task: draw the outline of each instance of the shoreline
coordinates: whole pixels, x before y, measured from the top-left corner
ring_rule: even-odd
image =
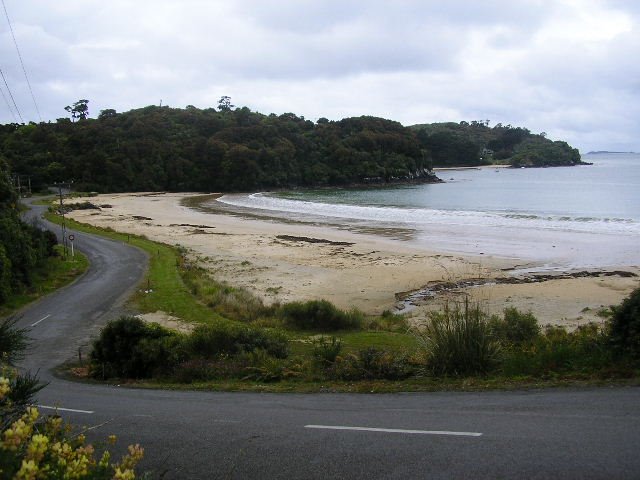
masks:
[[[501,258],[490,255],[473,255],[440,251],[375,233],[345,230],[325,225],[286,222],[276,218],[250,218],[228,213],[207,213],[184,206],[203,194],[138,193],[130,194],[99,195],[94,203],[111,207],[98,210],[74,210],[68,215],[78,221],[133,234],[145,235],[149,239],[183,247],[218,279],[247,288],[268,303],[325,298],[341,308],[357,307],[368,314],[379,314],[398,305],[397,293],[419,291],[431,283],[480,277],[490,279],[507,276],[516,269],[542,267],[530,263],[525,265],[517,258]],[[607,277],[587,277],[553,280],[532,284],[498,284],[461,288],[456,294],[471,293],[496,314],[506,306],[515,306],[523,311],[531,310],[543,324],[550,323],[573,326],[590,321],[601,321],[597,310],[618,303],[638,284],[637,278]],[[437,308],[433,301],[411,310],[412,321],[421,322],[430,308]],[[637,266],[623,269],[638,274]]]

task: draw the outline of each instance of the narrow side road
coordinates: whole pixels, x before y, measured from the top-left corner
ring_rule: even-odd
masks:
[[[67,229],[67,234],[73,234],[75,247],[88,257],[90,265],[86,273],[72,284],[44,298],[20,312],[19,326],[30,328],[30,336],[33,340],[33,345],[28,353],[23,366],[33,371],[38,371],[41,378],[51,381],[50,369],[71,358],[77,357],[79,348],[84,354],[88,354],[89,339],[97,334],[103,325],[123,312],[123,305],[135,287],[143,278],[147,265],[147,259],[145,253],[128,245]],[[47,207],[31,205],[31,210],[25,213],[25,221],[34,222],[42,227],[52,230],[60,237],[60,228],[41,218]]]

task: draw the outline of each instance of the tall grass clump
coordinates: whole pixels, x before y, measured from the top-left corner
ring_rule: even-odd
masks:
[[[361,328],[363,322],[364,316],[361,312],[355,309],[348,311],[340,310],[331,303],[325,300],[314,300],[305,302],[293,302],[283,305],[276,311],[276,315],[283,320],[287,327],[295,329],[329,332],[339,330],[353,330]]]
[[[232,286],[225,282],[215,280],[202,268],[184,263],[183,256],[180,271],[183,279],[192,294],[196,296],[201,302],[224,318],[246,322],[254,321],[264,315],[267,310],[261,299],[245,288]]]
[[[478,304],[471,304],[466,298],[463,302],[446,303],[441,312],[432,312],[426,324],[414,330],[426,358],[427,369],[433,374],[438,376],[451,375],[455,376],[479,374],[485,374],[491,371],[498,363],[500,350],[499,344],[493,337],[487,317]]]

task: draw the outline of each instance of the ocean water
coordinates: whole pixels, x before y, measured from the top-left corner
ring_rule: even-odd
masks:
[[[490,255],[523,259],[547,268],[629,266],[640,265],[640,154],[587,154],[582,159],[594,165],[587,166],[528,169],[492,168],[438,171],[438,176],[447,183],[361,189],[327,189],[272,193],[264,192],[247,195],[225,195],[217,201],[229,207],[246,208],[258,214],[343,227],[398,229],[411,232],[409,241],[435,250],[480,255]]]

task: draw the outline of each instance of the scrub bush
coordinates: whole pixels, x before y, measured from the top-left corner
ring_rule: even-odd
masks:
[[[195,356],[210,358],[224,354],[234,355],[244,352],[251,352],[257,349],[263,349],[270,355],[277,358],[286,358],[288,354],[288,338],[282,331],[253,328],[243,324],[221,321],[199,326],[185,340],[187,351]]]
[[[569,372],[578,373],[592,373],[601,369],[610,368],[613,364],[612,353],[609,347],[607,335],[599,325],[589,324],[578,327],[574,332],[568,332],[564,327],[548,326],[532,343],[505,351],[502,366],[503,373],[509,376],[527,375],[542,377],[552,374]]]
[[[313,341],[312,355],[315,361],[320,367],[325,368],[331,366],[336,360],[342,349],[342,344],[341,340],[335,337],[325,337],[323,336]]]
[[[411,363],[406,355],[398,355],[397,353],[372,347],[361,350],[356,354],[349,354],[343,357],[338,357],[334,363],[330,373],[333,377],[344,380],[374,380],[378,379],[393,380],[401,380],[407,378],[415,373],[415,366]]]
[[[109,322],[103,329],[98,339],[93,342],[93,349],[91,353],[91,375],[97,378],[121,377],[126,378],[149,378],[155,374],[168,371],[183,358],[180,334],[164,328],[157,324],[147,324],[138,318],[123,316],[117,320]]]
[[[610,344],[618,354],[626,355],[636,360],[640,359],[640,288],[636,288],[619,306],[612,307],[613,314],[609,324],[609,334]]]
[[[323,331],[327,332],[339,330],[351,330],[360,328],[364,317],[362,313],[355,309],[347,312],[340,310],[331,303],[325,300],[314,300],[305,302],[292,302],[281,306],[276,313],[285,323],[288,327],[305,330]]]
[[[503,343],[515,345],[520,345],[534,341],[540,335],[540,327],[536,318],[531,312],[523,313],[514,307],[504,308],[504,313],[502,318],[495,316],[491,317],[489,324],[493,335]]]

